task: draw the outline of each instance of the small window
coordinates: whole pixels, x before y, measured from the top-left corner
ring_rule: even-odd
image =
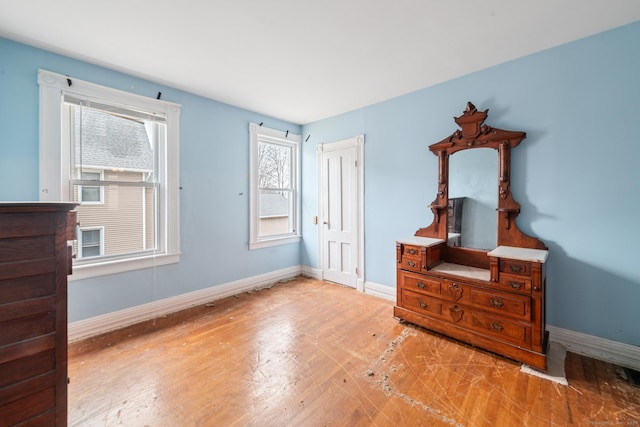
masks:
[[[104,201],[104,187],[98,186],[83,185],[78,187],[78,201],[82,204],[102,204]],[[83,171],[81,174],[81,181],[102,181],[102,174],[99,172],[89,172]]]
[[[300,237],[299,228],[300,207],[299,194],[299,154],[300,136],[263,127],[252,123],[250,127],[251,155],[251,217],[250,232],[251,236],[250,245],[251,249],[299,241]]]
[[[97,257],[103,255],[104,249],[104,230],[103,226],[98,228],[81,228],[78,238],[79,258],[84,258]]]

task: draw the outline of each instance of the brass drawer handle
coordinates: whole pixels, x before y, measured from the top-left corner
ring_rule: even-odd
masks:
[[[503,306],[503,302],[500,299],[496,298],[491,298],[490,300],[490,304],[494,307],[499,307]]]
[[[522,271],[523,269],[524,268],[520,265],[515,265],[511,264],[513,265],[509,265],[509,267],[512,272],[518,273]]]
[[[413,255],[415,255],[419,252],[415,249],[409,249],[407,250],[408,254]]]
[[[503,326],[500,324],[496,322],[492,322],[491,324],[491,328],[495,331],[497,331],[499,332],[503,330]]]
[[[508,287],[509,285],[512,289],[519,290],[522,286],[523,284],[520,282],[510,281],[509,283],[508,281]]]
[[[419,306],[424,309],[426,309],[427,308],[427,304],[423,303],[422,301],[418,301]]]
[[[417,282],[416,286],[420,289],[425,289],[425,284],[422,282]]]
[[[416,265],[416,263],[412,261],[407,261],[407,265],[411,267],[415,267]]]

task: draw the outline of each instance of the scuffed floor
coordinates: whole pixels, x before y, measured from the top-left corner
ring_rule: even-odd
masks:
[[[69,424],[73,426],[479,426],[580,426],[611,425],[640,426],[640,391],[618,377],[615,366],[568,353],[566,363],[568,387],[520,372],[519,364],[398,321],[392,317],[392,303],[329,283],[302,278],[264,290],[249,292],[71,345],[69,361]]]

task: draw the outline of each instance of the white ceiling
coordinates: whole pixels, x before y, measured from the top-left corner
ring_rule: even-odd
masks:
[[[298,124],[305,124],[385,100],[535,52],[622,25],[640,20],[640,0],[438,0],[53,0],[0,0],[0,36],[39,47]]]

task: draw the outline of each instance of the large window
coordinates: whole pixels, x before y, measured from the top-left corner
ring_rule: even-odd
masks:
[[[78,257],[74,264],[74,278],[90,277],[175,262],[179,261],[178,203],[179,105],[139,96],[40,70],[39,75],[41,110],[41,199],[74,201],[80,204],[76,209],[80,227],[79,239],[76,249]]]
[[[300,207],[299,198],[299,154],[300,136],[267,128],[251,123],[250,128],[251,158],[251,199],[250,248],[255,249],[263,247],[299,241],[300,237],[299,228]]]

